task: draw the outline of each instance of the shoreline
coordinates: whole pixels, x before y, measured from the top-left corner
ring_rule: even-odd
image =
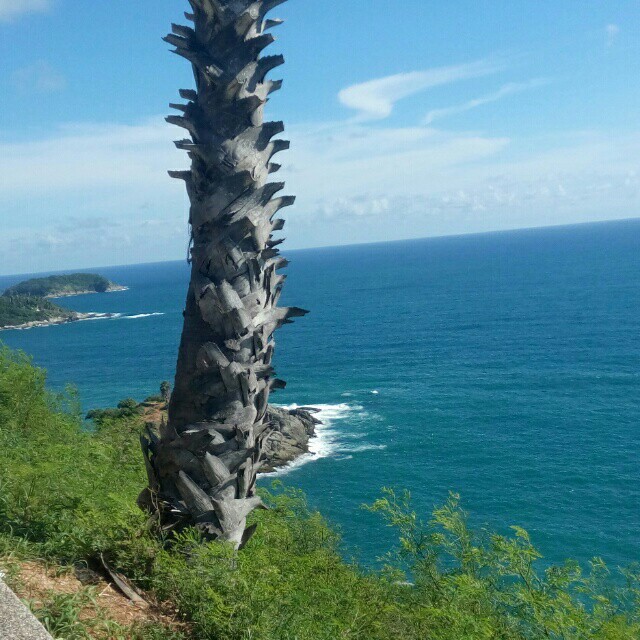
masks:
[[[87,320],[108,319],[116,317],[120,314],[112,313],[80,313],[78,312],[68,317],[63,316],[51,318],[46,320],[32,321],[16,325],[8,325],[0,327],[0,331],[19,330],[28,330],[34,328],[67,324]]]
[[[87,290],[79,291],[67,292],[55,294],[50,294],[43,297],[46,299],[55,299],[71,297],[82,295],[96,294],[109,293],[120,292],[129,290],[129,287],[117,285],[115,285],[104,291]]]
[[[293,466],[297,466],[314,457],[313,443],[318,437],[318,427],[322,426],[322,421],[315,417],[319,410],[312,407],[301,407],[291,408],[274,405],[269,405],[266,418],[271,431],[265,439],[265,463],[258,475],[268,475],[280,472]]]
[[[317,451],[313,445],[319,438],[319,433],[324,423],[316,417],[321,411],[313,407],[300,407],[290,408],[273,405],[269,405],[262,431],[267,430],[264,453],[265,457],[264,465],[259,472],[259,476],[267,476],[276,474],[298,466],[314,459]],[[150,400],[137,405],[146,424],[157,430],[167,418],[167,403]]]

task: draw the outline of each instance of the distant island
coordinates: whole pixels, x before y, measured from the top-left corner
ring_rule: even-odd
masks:
[[[17,329],[24,329],[93,319],[114,317],[115,314],[105,313],[80,313],[59,306],[47,299],[77,295],[125,290],[127,288],[116,284],[99,275],[83,273],[79,274],[63,275],[32,279],[20,283],[6,290],[0,297],[0,330]]]
[[[43,298],[55,298],[96,293],[101,293],[126,290],[126,287],[116,284],[97,274],[78,273],[67,275],[58,275],[41,278],[30,279],[20,283],[8,289],[3,293],[3,297],[28,296]]]

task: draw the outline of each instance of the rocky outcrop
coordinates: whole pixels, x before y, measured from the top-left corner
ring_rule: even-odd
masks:
[[[8,325],[0,326],[0,331],[7,330],[26,330],[34,328],[56,325],[66,324],[76,322],[88,320],[105,319],[116,317],[117,314],[109,313],[86,313],[72,312],[69,316],[55,317],[42,320],[36,320],[15,325]]]
[[[322,423],[313,415],[319,411],[313,408],[307,407],[290,410],[270,405],[267,411],[266,418],[271,427],[271,432],[266,439],[265,453],[267,464],[261,469],[262,473],[272,472],[279,468],[287,465],[299,457],[309,452],[309,442],[315,435],[315,426]]]
[[[53,640],[50,636],[22,602],[17,597],[0,578],[0,637],[3,640]]]
[[[265,440],[264,453],[265,462],[260,469],[260,473],[272,473],[278,469],[286,466],[301,456],[309,453],[309,443],[316,434],[316,426],[322,422],[315,417],[319,410],[311,407],[305,407],[290,409],[269,405],[267,411],[264,423]],[[160,432],[160,425],[167,422],[167,407],[165,402],[160,402],[152,398],[137,406],[145,423],[156,432]]]
[[[101,293],[109,293],[125,291],[129,290],[129,288],[124,286],[118,285],[110,282],[104,290],[99,291],[88,289],[82,289],[67,291],[59,293],[53,293],[44,297],[54,299],[58,298],[71,297],[83,295],[87,295]]]

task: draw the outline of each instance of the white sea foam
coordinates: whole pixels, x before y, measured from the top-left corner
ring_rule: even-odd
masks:
[[[356,415],[362,415],[363,407],[359,405],[343,404],[334,405],[326,404],[317,404],[305,405],[318,409],[318,413],[314,414],[316,418],[322,422],[315,430],[316,435],[309,442],[309,453],[299,457],[291,463],[269,475],[283,476],[300,467],[310,462],[333,456],[343,449],[340,444],[339,439],[341,434],[340,423]],[[288,410],[299,408],[296,404],[281,407]]]
[[[341,448],[341,451],[349,452],[353,453],[357,453],[375,450],[383,450],[387,449],[387,445],[385,444],[376,445],[372,444],[364,445],[353,447],[345,447]]]
[[[161,316],[165,315],[164,313],[156,312],[157,313],[152,313],[140,314],[134,315],[122,316],[123,319],[138,319],[150,317]]]
[[[380,418],[366,412],[361,405],[344,403],[335,405],[323,404],[313,404],[309,405],[319,410],[314,416],[323,423],[316,426],[316,435],[309,442],[309,453],[301,456],[288,465],[270,474],[264,475],[283,476],[308,463],[329,457],[339,460],[348,460],[352,458],[353,454],[376,450],[383,450],[387,448],[387,444],[361,444],[353,441],[360,441],[367,436],[366,432],[352,430],[362,421],[368,422],[372,418]],[[281,407],[288,410],[299,408],[299,404]],[[350,430],[346,431],[347,423]]]
[[[122,313],[105,314],[100,314],[84,318],[80,318],[76,321],[81,322],[103,320],[116,319],[122,317]]]

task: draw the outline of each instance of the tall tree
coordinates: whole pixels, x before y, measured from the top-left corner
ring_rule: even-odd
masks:
[[[270,428],[265,418],[271,389],[283,388],[284,383],[273,376],[274,330],[307,312],[301,309],[277,307],[285,276],[278,273],[288,262],[280,256],[272,233],[283,229],[284,221],[273,217],[282,208],[294,203],[293,196],[275,197],[285,184],[267,180],[280,166],[271,161],[275,154],[289,147],[289,142],[272,138],[284,130],[283,122],[264,122],[264,108],[270,94],[281,87],[282,81],[266,80],[267,73],[284,62],[282,55],[261,56],[261,52],[275,40],[268,31],[283,21],[266,19],[266,13],[286,0],[189,0],[193,12],[184,14],[194,27],[172,25],[172,33],[165,38],[193,67],[196,89],[179,91],[186,103],[170,105],[181,113],[166,120],[189,131],[190,139],[176,141],[177,148],[187,151],[192,163],[189,171],[170,171],[170,175],[185,181],[190,200],[191,260],[192,267],[174,388],[170,403],[168,423],[163,426],[159,439],[150,432],[143,442],[150,484],[139,500],[158,514],[165,529],[196,525],[207,537],[223,539],[240,548],[254,532],[245,528],[248,514],[262,504],[255,493],[256,476],[263,456],[263,442]]]

